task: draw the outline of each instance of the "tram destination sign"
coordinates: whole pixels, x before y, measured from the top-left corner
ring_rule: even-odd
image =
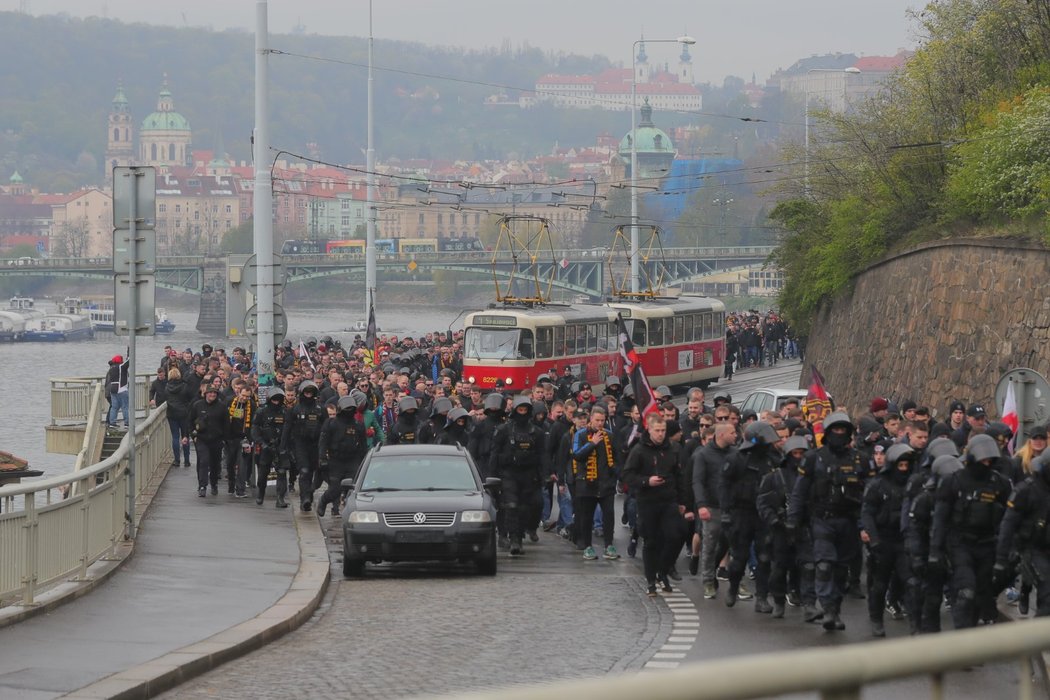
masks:
[[[509,316],[483,315],[476,315],[473,319],[473,324],[477,326],[488,326],[513,327],[517,325],[515,317]]]

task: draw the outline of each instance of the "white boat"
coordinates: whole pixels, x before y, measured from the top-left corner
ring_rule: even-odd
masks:
[[[13,296],[9,302],[8,311],[15,313],[28,320],[36,318],[40,318],[44,315],[43,311],[36,308],[34,299],[30,297]]]
[[[58,313],[54,314],[47,314],[40,318],[31,320],[27,322],[23,340],[29,342],[62,342],[76,340],[89,339],[94,337],[94,331],[88,318],[82,315]]]
[[[172,333],[175,329],[175,324],[169,319],[165,309],[161,307],[157,307],[155,310],[155,333],[162,334]]]
[[[24,334],[27,321],[25,317],[18,313],[12,311],[0,310],[0,342],[12,342],[21,340]]]
[[[84,310],[91,325],[95,331],[114,331],[115,325],[114,314],[116,313],[112,307],[103,305],[93,305],[85,308]]]

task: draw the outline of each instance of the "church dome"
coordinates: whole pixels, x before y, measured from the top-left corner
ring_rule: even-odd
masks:
[[[646,100],[640,110],[642,118],[635,130],[635,138],[637,139],[636,150],[638,154],[665,154],[673,156],[675,152],[674,144],[666,132],[656,127],[652,121],[652,108]],[[630,158],[632,147],[631,139],[632,135],[629,131],[622,139],[619,145],[619,154],[626,159]]]
[[[165,84],[159,94],[157,111],[150,114],[143,119],[141,129],[143,136],[152,131],[180,131],[191,132],[189,121],[181,114],[174,110],[172,94]]]

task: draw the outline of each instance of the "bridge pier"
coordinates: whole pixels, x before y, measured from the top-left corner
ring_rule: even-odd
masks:
[[[196,327],[200,332],[226,337],[226,294],[227,264],[225,256],[209,256],[204,259],[202,287],[200,298],[199,314]]]

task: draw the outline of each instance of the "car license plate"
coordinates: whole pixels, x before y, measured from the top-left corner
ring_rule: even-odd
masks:
[[[403,543],[439,543],[444,542],[444,533],[439,531],[405,531],[396,533],[395,541]]]

